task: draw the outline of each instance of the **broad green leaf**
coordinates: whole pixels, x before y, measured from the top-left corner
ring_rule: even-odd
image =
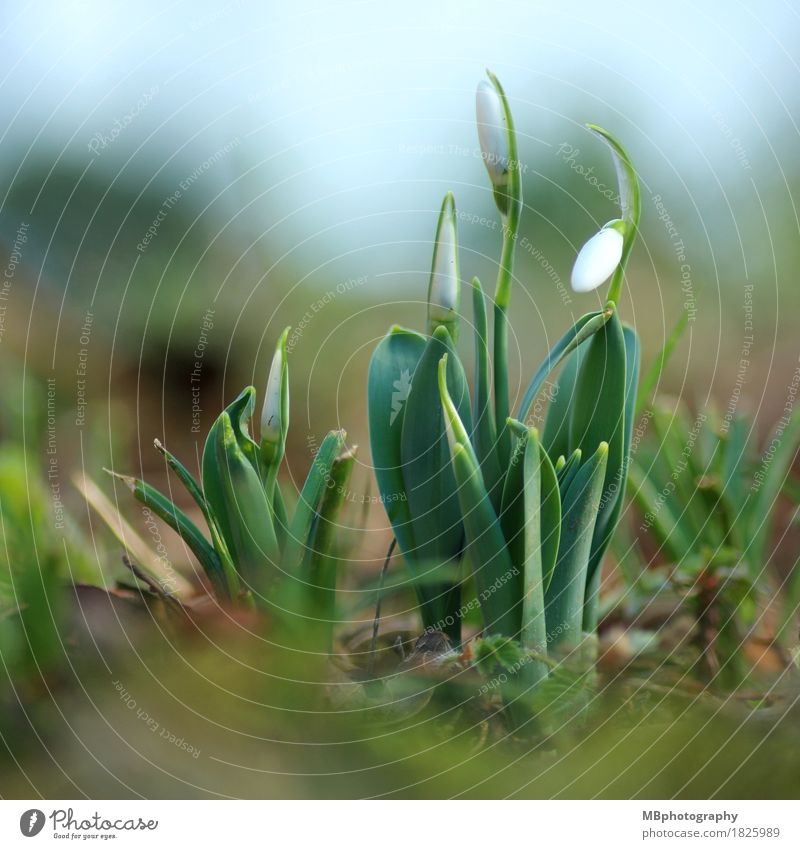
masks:
[[[609,522],[622,486],[625,471],[623,459],[624,449],[626,383],[626,353],[624,332],[615,311],[609,321],[594,335],[587,348],[579,370],[570,420],[570,444],[573,449],[581,447],[584,457],[588,457],[602,441],[609,445],[604,484],[592,544],[593,555],[604,550],[608,540]]]
[[[382,503],[392,526],[400,548],[407,560],[415,558],[413,530],[402,469],[401,442],[403,423],[413,376],[426,345],[426,338],[418,333],[395,326],[379,344],[371,358],[368,381],[368,408],[370,441],[373,465]]]
[[[545,596],[548,645],[557,646],[564,643],[576,646],[581,640],[587,572],[596,517],[603,489],[607,463],[608,444],[602,441],[596,451],[584,462],[563,499],[561,540],[557,563]]]
[[[225,524],[230,530],[229,550],[239,573],[260,598],[269,586],[277,577],[278,547],[271,513],[259,474],[242,449],[236,430],[227,412],[223,412],[212,430],[215,440],[215,458],[221,487],[222,501],[220,509],[214,508],[214,513],[225,517]],[[206,493],[207,500],[212,501]]]
[[[583,316],[574,324],[554,346],[535,374],[527,388],[519,407],[516,417],[520,421],[524,422],[535,399],[539,393],[545,380],[552,370],[569,354],[606,324],[612,314],[612,310],[605,310],[601,312],[590,313]]]
[[[636,403],[640,358],[640,348],[638,336],[633,328],[625,325],[623,331],[625,350],[626,375],[623,441],[622,452],[622,468],[617,493],[610,493],[613,505],[608,517],[604,535],[593,547],[587,579],[587,602],[584,620],[584,631],[592,634],[596,630],[602,560],[615,531],[623,508],[630,460],[630,452]]]
[[[542,439],[542,443],[551,458],[557,458],[562,455],[566,458],[571,453],[570,440],[570,427],[569,423],[572,406],[575,401],[576,382],[581,362],[586,350],[586,345],[575,349],[563,365],[561,372],[552,389]]]
[[[216,520],[221,536],[225,542],[229,551],[233,554],[233,531],[230,525],[222,472],[218,462],[217,447],[222,441],[223,418],[233,427],[243,453],[256,459],[257,447],[247,435],[247,420],[252,416],[255,400],[255,390],[251,387],[246,387],[240,394],[220,415],[212,426],[206,439],[202,460],[202,484],[203,494],[210,510]]]
[[[405,409],[401,442],[402,475],[413,527],[414,546],[409,563],[415,574],[445,566],[459,556],[463,543],[463,528],[453,469],[446,437],[444,416],[439,398],[438,376],[439,362],[447,353],[447,385],[461,419],[469,433],[472,428],[469,392],[464,372],[446,329],[440,326],[428,341],[416,369]],[[431,627],[453,615],[459,608],[459,588],[443,582],[441,586],[420,588],[425,627]]]

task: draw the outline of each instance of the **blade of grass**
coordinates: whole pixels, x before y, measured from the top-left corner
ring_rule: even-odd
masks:
[[[157,581],[162,586],[171,586],[173,595],[184,597],[190,595],[193,589],[192,584],[178,573],[168,573],[162,560],[152,550],[126,520],[93,480],[84,474],[75,474],[72,479],[76,488],[107,525],[110,530],[141,568],[145,569],[153,580]]]

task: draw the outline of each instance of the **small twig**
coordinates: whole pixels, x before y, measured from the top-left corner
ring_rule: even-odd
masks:
[[[367,671],[369,678],[373,676],[376,655],[381,612],[382,595],[384,584],[390,561],[397,543],[396,538],[393,538],[387,552],[381,572],[377,594],[376,606],[370,650]]]

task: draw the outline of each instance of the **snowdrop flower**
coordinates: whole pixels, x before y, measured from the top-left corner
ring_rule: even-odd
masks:
[[[274,354],[267,382],[261,418],[261,445],[262,455],[268,464],[280,461],[283,453],[286,433],[288,429],[289,407],[288,370],[286,344],[290,328],[286,328],[280,338]]]
[[[428,295],[428,308],[429,332],[432,333],[440,325],[446,326],[453,338],[457,335],[458,313],[460,298],[460,286],[455,201],[452,193],[448,192],[444,199],[438,220]]]
[[[621,260],[623,251],[625,223],[621,220],[617,219],[609,222],[582,247],[577,257],[572,271],[571,282],[573,290],[579,293],[590,292],[602,285],[616,270]]]
[[[493,185],[497,189],[505,189],[509,181],[509,136],[503,104],[497,89],[487,81],[483,80],[478,85],[476,95],[476,110],[478,133],[483,160]]]
[[[516,141],[513,123],[505,94],[500,83],[492,73],[488,71],[489,81],[480,81],[476,94],[476,117],[482,157],[492,184],[495,202],[501,214],[509,220],[509,226],[515,235],[521,206],[521,183],[518,170]]]

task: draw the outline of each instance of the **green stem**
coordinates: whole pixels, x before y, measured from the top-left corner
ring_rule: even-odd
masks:
[[[497,451],[501,469],[507,468],[510,455],[510,440],[505,421],[509,417],[508,356],[508,326],[506,309],[495,302],[494,311],[494,330],[493,353],[495,419],[497,430]]]

